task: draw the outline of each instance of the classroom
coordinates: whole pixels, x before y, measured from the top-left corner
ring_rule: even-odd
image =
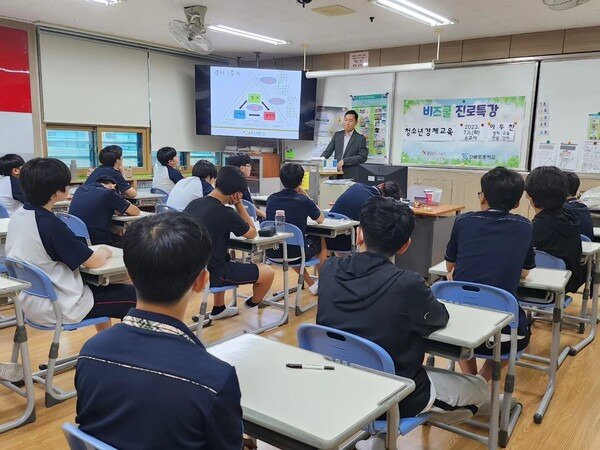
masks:
[[[171,0],[6,0],[0,3],[0,448],[7,449],[383,449],[600,449],[597,368],[600,264],[600,0],[461,1],[457,0]]]

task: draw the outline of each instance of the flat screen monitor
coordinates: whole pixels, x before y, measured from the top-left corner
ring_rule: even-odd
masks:
[[[195,65],[195,78],[196,134],[242,137],[313,140],[314,134],[316,98],[316,79],[307,79],[303,71],[268,69],[260,69]]]
[[[407,186],[408,166],[395,166],[371,164],[362,164],[357,167],[357,175],[354,177],[355,181],[368,185],[377,185],[389,181],[396,181],[400,186],[402,192],[401,197],[406,198],[407,192]]]

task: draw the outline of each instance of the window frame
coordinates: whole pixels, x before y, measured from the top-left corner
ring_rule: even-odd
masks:
[[[97,126],[96,131],[97,135],[96,139],[98,147],[98,153],[104,146],[102,140],[102,133],[109,132],[115,132],[138,133],[142,135],[142,153],[143,165],[140,167],[132,167],[132,174],[147,174],[151,172],[150,166],[151,162],[150,148],[148,136],[149,136],[149,128],[133,127],[105,126]]]

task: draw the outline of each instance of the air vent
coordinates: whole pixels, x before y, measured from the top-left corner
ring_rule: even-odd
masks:
[[[331,6],[321,7],[317,8],[313,8],[312,11],[327,16],[338,16],[350,14],[355,13],[356,11],[341,5],[333,5]]]

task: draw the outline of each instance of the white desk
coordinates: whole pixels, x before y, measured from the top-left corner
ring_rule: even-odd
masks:
[[[6,242],[6,238],[8,230],[8,226],[10,219],[8,218],[2,218],[4,219],[0,219],[0,245],[4,245]]]
[[[580,333],[584,333],[586,324],[590,325],[590,330],[587,337],[575,345],[571,347],[569,354],[573,356],[595,339],[598,317],[598,291],[600,280],[600,243],[594,242],[582,242],[582,256],[583,260],[586,265],[586,277],[582,299],[582,304],[580,316],[565,315],[565,318],[571,322],[579,323]],[[590,297],[590,293],[592,293],[592,311],[590,315],[587,314],[587,304]]]
[[[52,212],[61,212],[68,213],[71,201],[72,200],[65,200],[63,201],[59,201],[54,204],[52,208]]]
[[[251,197],[255,204],[255,205],[260,206],[266,206],[267,200],[269,196],[267,195],[256,195]]]
[[[154,194],[147,191],[138,191],[136,196],[130,200],[139,207],[153,207],[162,200],[162,199],[166,197],[162,194]]]
[[[22,290],[29,288],[31,285],[27,282],[13,278],[2,276],[0,276],[0,298],[7,299],[14,296],[14,294]],[[15,315],[0,315],[0,329],[8,328],[17,324],[16,317]],[[9,220],[7,219],[1,219],[4,220]]]
[[[414,382],[408,379],[368,371],[329,362],[322,355],[252,335],[243,335],[208,348],[210,353],[234,366],[240,383],[243,416],[247,433],[281,448],[307,448],[334,449],[388,410],[388,426],[392,448],[396,449],[396,441],[393,430],[397,433],[398,403],[414,390]],[[286,363],[328,364],[336,367],[331,371],[286,368]]]
[[[489,432],[487,439],[478,434],[443,424],[433,424],[439,427],[482,443],[492,449],[496,449],[498,444],[499,428],[498,420],[500,408],[499,401],[500,379],[500,352],[501,330],[513,320],[513,314],[505,312],[446,302],[440,299],[445,305],[450,317],[447,326],[430,334],[426,339],[426,351],[453,359],[467,359],[473,356],[473,351],[493,337],[494,341],[493,357],[496,368],[492,381],[491,398],[491,408]],[[503,424],[502,431],[507,438],[510,407],[507,399],[503,413]],[[513,371],[516,355],[516,335],[515,333],[513,345],[515,349],[512,362]]]
[[[519,285],[522,287],[545,291],[551,293],[555,300],[552,312],[552,332],[550,358],[523,353],[520,358],[529,359],[546,365],[541,365],[517,360],[517,365],[541,371],[548,375],[546,391],[534,416],[535,423],[541,423],[554,392],[556,383],[556,373],[558,368],[564,361],[570,350],[569,346],[560,351],[560,335],[566,286],[572,272],[566,270],[560,270],[533,268],[525,279],[521,279]],[[443,277],[447,275],[445,262],[441,262],[430,268],[429,273],[437,277]],[[522,304],[523,309],[537,311],[535,307],[529,307]],[[545,306],[540,303],[540,307]]]
[[[97,286],[105,286],[111,283],[115,283],[124,281],[128,279],[127,269],[126,268],[123,259],[123,251],[122,249],[106,245],[93,245],[89,248],[95,251],[100,247],[108,247],[112,252],[112,256],[99,268],[92,269],[81,266],[80,268],[80,272],[85,275],[86,281]]]
[[[359,225],[358,221],[347,219],[340,220],[340,219],[325,218],[323,222],[320,224],[308,217],[307,222],[306,234],[328,238],[334,238],[340,235],[349,234],[351,237],[351,248],[355,249],[356,238],[355,235],[355,228]]]
[[[138,216],[124,215],[113,215],[112,218],[113,225],[121,227],[125,229],[130,225],[143,218],[155,214],[150,212],[144,211],[140,211],[140,213]]]
[[[594,227],[593,230],[593,234],[595,238],[600,238],[600,227]]]

